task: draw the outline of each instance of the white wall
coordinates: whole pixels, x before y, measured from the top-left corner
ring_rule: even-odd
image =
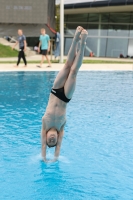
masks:
[[[64,0],[65,4],[69,4],[78,3],[82,3],[80,2],[84,3],[87,2],[91,2],[96,1],[94,2],[99,1],[109,1],[107,0],[81,0],[83,1],[79,0]],[[60,2],[60,0],[56,0],[56,4],[59,4]]]

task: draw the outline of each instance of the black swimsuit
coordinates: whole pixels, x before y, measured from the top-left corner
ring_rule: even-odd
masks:
[[[52,87],[51,93],[61,100],[65,102],[66,103],[67,103],[72,99],[68,99],[65,95],[64,91],[64,87],[59,89],[53,89]]]

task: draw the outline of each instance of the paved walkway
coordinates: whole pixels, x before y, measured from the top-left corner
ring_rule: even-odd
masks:
[[[42,68],[37,67],[37,65],[35,64],[30,64],[26,67],[23,67],[23,64],[22,64],[18,67],[17,68],[12,65],[14,64],[0,64],[0,72],[6,71],[5,72],[11,71],[9,72],[18,71],[59,71],[64,65],[65,64],[61,64],[57,63],[59,64],[52,64],[52,65],[51,69],[50,66],[48,69],[47,64],[44,64]],[[133,71],[133,64],[82,64],[82,67],[79,69],[82,71],[116,71],[114,70],[119,71]]]
[[[117,61],[123,61],[127,62],[128,61],[132,63],[126,64],[127,63],[123,64],[82,64],[82,66],[80,69],[80,70],[87,71],[91,71],[95,70],[102,71],[102,70],[107,71],[119,70],[123,71],[124,70],[133,71],[133,60],[131,59],[122,59],[114,58],[116,59],[110,58],[91,58],[85,57],[84,59],[96,60],[100,60]],[[57,63],[53,63],[51,68],[47,68],[47,64],[44,64],[42,68],[37,67],[37,64],[28,64],[28,66],[27,67],[23,67],[23,64],[19,64],[21,65],[17,68],[15,67],[14,66],[17,60],[17,58],[0,58],[0,62],[7,61],[14,62],[14,64],[5,64],[0,63],[0,69],[1,73],[3,71],[58,71],[65,65],[63,64]],[[39,64],[41,59],[41,55],[35,55],[33,56],[28,56],[27,59],[29,61],[38,61],[38,65]],[[66,57],[63,58],[66,59]]]
[[[129,62],[133,63],[133,59],[127,59],[113,58],[101,58],[91,57],[93,58],[88,57],[84,57],[84,60],[97,60],[112,61],[116,61]],[[41,59],[41,55],[34,55],[32,56],[27,56],[27,60],[30,61],[40,61]],[[11,58],[0,58],[0,62],[7,61],[12,61],[16,62],[17,58],[18,57],[15,57]],[[54,56],[50,57],[52,56],[49,56],[51,60],[52,58],[54,61]],[[64,56],[64,59],[66,59],[66,56]]]

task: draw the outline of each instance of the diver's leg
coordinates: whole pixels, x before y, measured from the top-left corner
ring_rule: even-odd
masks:
[[[67,60],[66,61],[66,65],[67,65],[71,68],[72,65],[76,56],[77,52],[77,46],[80,39],[80,35],[83,29],[83,27],[79,26],[78,26],[75,33],[72,43],[72,44],[68,53]]]
[[[76,30],[75,35],[73,39],[73,41],[69,51],[67,60],[64,66],[60,71],[57,76],[54,82],[53,88],[56,89],[64,87],[66,81],[70,72],[70,70],[75,58],[77,49],[77,45],[80,39],[80,37],[79,37],[81,33],[81,32],[83,29],[82,27],[78,26]]]
[[[75,59],[70,71],[68,78],[65,84],[65,94],[68,99],[71,99],[75,89],[76,84],[76,80],[77,74],[82,63],[84,55],[84,51],[85,49],[87,36],[88,34],[86,30],[82,30],[81,35],[81,43],[80,48]]]

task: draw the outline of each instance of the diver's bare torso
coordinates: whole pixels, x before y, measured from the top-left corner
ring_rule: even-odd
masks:
[[[43,125],[46,131],[50,130],[52,128],[56,129],[59,132],[64,124],[65,124],[66,120],[66,103],[61,100],[52,94],[50,94],[48,105],[46,109],[46,111],[43,117]]]

